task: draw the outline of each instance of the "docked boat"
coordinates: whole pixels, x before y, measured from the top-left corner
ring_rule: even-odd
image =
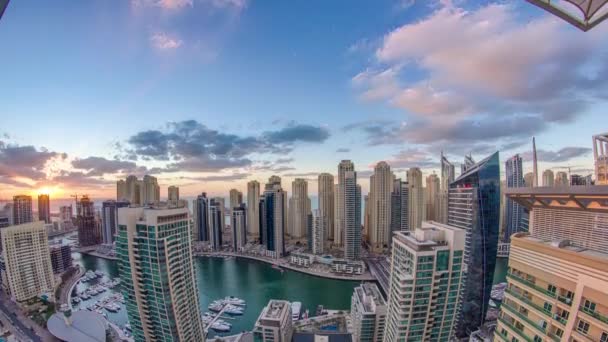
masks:
[[[111,312],[118,312],[120,310],[121,306],[115,303],[111,303],[106,305],[105,304],[105,309]]]
[[[230,297],[225,297],[223,301],[224,303],[229,304],[240,306],[246,306],[246,301],[242,299],[232,296],[228,296]]]
[[[224,308],[224,312],[231,315],[242,315],[244,312],[243,308],[231,304],[227,304]]]
[[[211,329],[212,329],[218,332],[226,332],[230,331],[231,327],[225,322],[216,321],[211,325]]]
[[[209,310],[215,312],[220,312],[222,310],[223,306],[221,303],[216,302],[212,302],[208,307]]]
[[[297,301],[291,303],[292,315],[292,320],[295,321],[299,320],[300,318],[301,311],[302,307],[302,303]]]

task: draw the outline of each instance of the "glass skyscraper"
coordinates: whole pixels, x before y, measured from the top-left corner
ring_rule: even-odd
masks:
[[[525,213],[523,207],[510,199],[506,199],[507,203],[506,216],[506,224],[502,241],[508,244],[511,235],[520,231],[527,230],[527,216],[524,220]],[[505,161],[506,181],[506,188],[513,188],[524,187],[524,180],[522,162],[522,158],[517,154]]]
[[[497,152],[478,163],[467,167],[463,174],[450,184],[448,210],[448,224],[466,230],[466,245],[464,259],[466,270],[463,280],[464,284],[459,307],[459,318],[456,327],[456,336],[461,337],[466,336],[483,324],[488,307],[493,280],[496,261],[499,230],[500,202],[500,180],[499,153]]]

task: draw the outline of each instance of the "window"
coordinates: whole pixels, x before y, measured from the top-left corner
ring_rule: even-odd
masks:
[[[585,335],[588,333],[589,329],[589,323],[583,320],[579,320],[577,327],[577,331]]]
[[[437,253],[436,266],[436,270],[439,271],[443,271],[448,270],[449,262],[450,251],[449,250],[445,250],[443,251],[438,251]]]
[[[586,299],[584,302],[584,308],[588,311],[594,312],[596,307],[596,303],[595,303],[591,301]]]
[[[563,335],[564,331],[562,329],[558,328],[557,327],[555,334],[559,337],[561,338]]]
[[[603,332],[600,338],[600,342],[608,342],[608,332]]]
[[[543,341],[542,338],[537,335],[535,335],[533,341],[536,342],[541,342]]]
[[[548,284],[547,289],[550,292],[554,294],[556,293],[556,287],[554,285],[550,284]]]
[[[552,310],[552,304],[551,304],[547,302],[545,302],[543,308],[544,306],[544,310],[548,312],[551,312]]]
[[[517,338],[513,337],[512,336],[511,342],[519,342],[519,340]]]

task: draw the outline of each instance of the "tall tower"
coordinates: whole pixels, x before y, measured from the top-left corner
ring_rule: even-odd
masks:
[[[319,215],[324,216],[327,223],[325,226],[327,230],[324,234],[325,239],[333,241],[334,235],[335,214],[334,213],[335,208],[334,199],[334,176],[328,173],[321,173],[318,177],[318,185]]]
[[[414,231],[404,231],[395,233],[393,241],[386,322],[384,342],[403,341],[448,341],[452,339],[453,330],[459,298],[462,291],[462,281],[465,271],[463,254],[465,249],[466,230],[434,222],[425,222]]]
[[[143,198],[142,205],[155,204],[160,201],[160,188],[158,184],[157,178],[149,175],[145,175],[143,179]]]
[[[344,195],[343,199],[344,205],[344,254],[346,259],[355,260],[359,259],[361,255],[361,189],[359,185],[357,185],[357,177],[355,171],[346,171],[344,175]]]
[[[552,170],[548,169],[543,172],[543,179],[542,186],[545,187],[553,187],[554,185],[554,174]]]
[[[448,216],[448,224],[466,231],[466,246],[464,256],[467,271],[463,280],[462,304],[458,312],[459,322],[457,326],[457,337],[467,336],[482,325],[487,312],[493,280],[496,261],[499,230],[500,206],[500,175],[499,154],[497,152],[477,163],[468,167],[467,171],[452,182],[449,194]]]
[[[32,200],[31,196],[23,195],[18,195],[13,197],[13,224],[18,225],[31,222],[33,221],[32,212]]]
[[[354,171],[354,164],[349,160],[342,160],[338,166],[338,182],[336,190],[335,218],[334,235],[334,245],[339,246],[343,246],[344,242],[345,218],[344,190],[345,188],[345,173],[350,171]]]
[[[123,201],[119,201],[109,200],[102,203],[102,233],[103,243],[109,245],[113,244],[117,230],[118,208],[128,207],[130,203]]]
[[[390,167],[386,162],[382,161],[377,163],[374,169],[374,173],[370,178],[370,191],[369,195],[370,217],[369,238],[373,249],[377,251],[382,251],[388,244],[390,239],[391,225],[391,198],[393,187],[393,182],[394,176],[390,169]]]
[[[38,196],[38,219],[43,221],[47,224],[51,223],[50,208],[50,199],[48,194],[41,194],[39,195]]]
[[[593,151],[594,153],[596,185],[608,185],[608,133],[593,136]]]
[[[223,243],[224,213],[223,206],[222,202],[218,201],[217,202],[217,198],[212,198],[209,202],[209,240],[214,250],[221,250]]]
[[[442,223],[447,223],[448,213],[448,199],[449,185],[454,181],[455,177],[455,169],[453,164],[448,161],[442,151],[441,156],[441,185],[439,205],[439,217],[437,220]]]
[[[247,183],[247,226],[248,234],[252,236],[256,240],[262,238],[259,235],[259,213],[260,191],[260,184],[257,180],[252,180]]]
[[[204,191],[202,194],[197,196],[193,210],[195,214],[194,215],[196,219],[194,220],[196,233],[198,241],[209,241],[209,200],[206,193]]]
[[[126,195],[125,193],[126,198],[131,204],[136,205],[141,205],[140,189],[140,185],[137,177],[133,175],[129,175],[126,179]]]
[[[503,238],[502,236],[502,241],[506,243],[510,242],[510,236],[515,233],[523,230],[522,221],[524,214],[523,208],[517,203],[507,198],[506,207],[506,223]],[[517,188],[525,186],[523,172],[522,158],[517,154],[505,161],[506,185],[507,188]]]
[[[559,171],[556,173],[555,182],[555,186],[558,187],[566,187],[570,185],[570,182],[568,177],[568,173],[567,173],[563,171]]]
[[[240,206],[232,208],[232,226],[233,238],[232,236],[233,250],[236,252],[240,251],[240,249],[244,247],[247,242],[246,235],[246,221],[247,211],[244,204],[241,204]]]
[[[78,239],[81,247],[96,245],[102,243],[101,231],[98,229],[95,218],[94,202],[90,200],[88,196],[84,195],[77,203],[77,218],[76,218],[78,230]]]
[[[169,186],[168,189],[168,202],[173,205],[177,205],[178,203],[180,198],[179,193],[179,187],[175,186]]]
[[[534,187],[538,187],[538,174],[537,159],[537,155],[535,141],[535,137],[533,137],[533,179],[532,186]]]
[[[301,239],[306,237],[308,217],[311,210],[310,198],[308,196],[308,184],[306,180],[297,177],[292,183],[292,196],[289,201],[289,218],[290,234],[292,238]]]
[[[326,216],[321,215],[320,210],[314,210],[312,216],[312,230],[311,235],[312,235],[310,248],[313,254],[320,255],[324,253],[324,245],[326,240],[325,235],[328,230],[327,227],[328,221]]]
[[[389,240],[392,239],[393,232],[398,231],[405,231],[410,230],[409,225],[409,191],[408,182],[403,182],[400,178],[393,180],[393,188],[391,196],[391,234],[389,234]]]
[[[241,192],[236,189],[231,189],[229,193],[230,206],[230,210],[234,209],[232,208],[240,207],[243,202],[243,196],[242,192]]]
[[[439,221],[440,217],[439,210],[439,204],[440,182],[439,177],[435,174],[430,174],[426,179],[426,186],[425,190],[426,196],[426,220],[435,221]]]
[[[420,169],[414,166],[407,171],[407,179],[408,183],[409,199],[408,203],[409,207],[409,229],[412,230],[421,226],[425,212],[424,205],[424,196],[422,178],[422,173]]]
[[[122,292],[126,301],[127,312],[134,339],[138,341],[201,341],[205,339],[199,306],[198,292],[194,274],[191,231],[189,227],[190,220],[187,208],[164,209],[140,208],[120,208],[118,216],[118,234],[116,246],[119,274],[122,280]]]
[[[287,221],[285,209],[287,200],[287,195],[282,189],[279,183],[274,183],[272,188],[265,190],[263,198],[260,202],[261,229],[263,230],[263,239],[266,249],[267,255],[276,258],[281,257],[285,255],[285,228]]]
[[[116,186],[116,200],[119,201],[126,201],[130,199],[128,195],[127,194],[127,183],[123,179],[117,181]]]

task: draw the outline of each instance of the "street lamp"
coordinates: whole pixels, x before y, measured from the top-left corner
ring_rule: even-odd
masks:
[[[608,6],[604,6],[608,4],[608,0],[527,0],[528,2],[537,6],[553,14],[584,31],[590,30],[608,17]]]

